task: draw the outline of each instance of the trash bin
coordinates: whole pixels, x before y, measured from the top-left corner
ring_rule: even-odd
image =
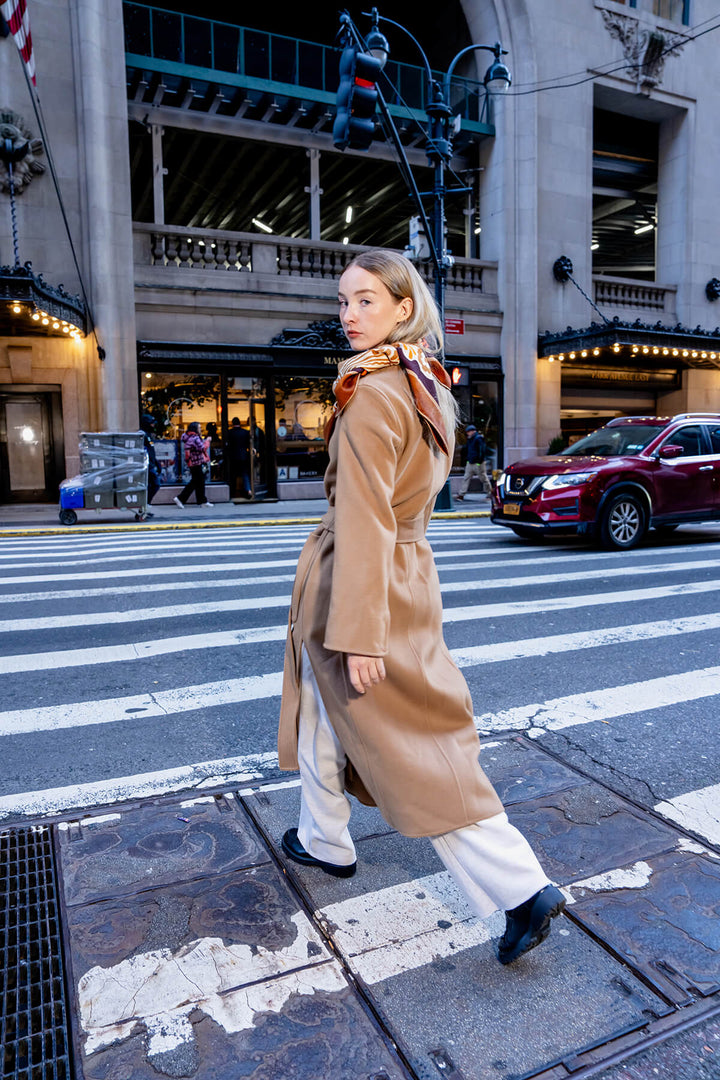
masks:
[[[434,511],[450,511],[454,510],[454,506],[452,498],[450,478],[449,477],[443,487],[437,495],[434,507]]]

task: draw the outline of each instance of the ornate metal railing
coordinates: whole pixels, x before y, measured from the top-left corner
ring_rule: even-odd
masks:
[[[217,273],[222,271],[239,274],[267,274],[279,277],[298,277],[333,280],[338,278],[347,264],[363,247],[330,242],[232,232],[139,223],[134,223],[136,265]],[[496,263],[457,258],[448,271],[447,286],[450,291],[496,294],[497,268]],[[418,264],[418,269],[430,284],[433,279],[433,265],[428,259]]]
[[[657,311],[671,314],[675,312],[677,287],[637,280],[602,276],[597,276],[593,278],[594,301],[600,308],[607,307],[626,310],[649,311]]]

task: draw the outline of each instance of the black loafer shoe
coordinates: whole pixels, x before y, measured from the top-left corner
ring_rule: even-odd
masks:
[[[566,900],[560,890],[550,883],[522,904],[506,913],[506,930],[498,945],[498,958],[502,964],[507,965],[538,945],[549,936],[551,920],[565,910]]]
[[[317,859],[307,852],[299,841],[297,828],[291,828],[284,833],[281,843],[282,849],[287,856],[296,862],[305,866],[318,867],[326,873],[336,877],[348,878],[356,874],[357,862],[348,865],[339,865],[330,863]]]

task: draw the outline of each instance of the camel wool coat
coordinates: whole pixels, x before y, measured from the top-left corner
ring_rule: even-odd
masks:
[[[503,805],[478,763],[479,744],[469,691],[445,644],[442,632],[442,604],[438,577],[426,531],[436,496],[448,476],[451,459],[434,449],[421,423],[404,370],[394,365],[365,375],[337,420],[330,441],[325,487],[330,507],[320,526],[310,535],[299,559],[291,604],[278,741],[280,768],[296,770],[302,646],[306,648],[327,713],[347,756],[344,788],[367,804],[377,805],[388,824],[407,836],[436,836],[500,813]],[[350,686],[345,659],[348,653],[385,658],[386,679],[360,695]]]

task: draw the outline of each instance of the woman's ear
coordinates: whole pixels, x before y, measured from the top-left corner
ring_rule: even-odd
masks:
[[[412,297],[405,297],[400,302],[398,310],[399,318],[398,322],[405,322],[412,316],[414,305]]]

